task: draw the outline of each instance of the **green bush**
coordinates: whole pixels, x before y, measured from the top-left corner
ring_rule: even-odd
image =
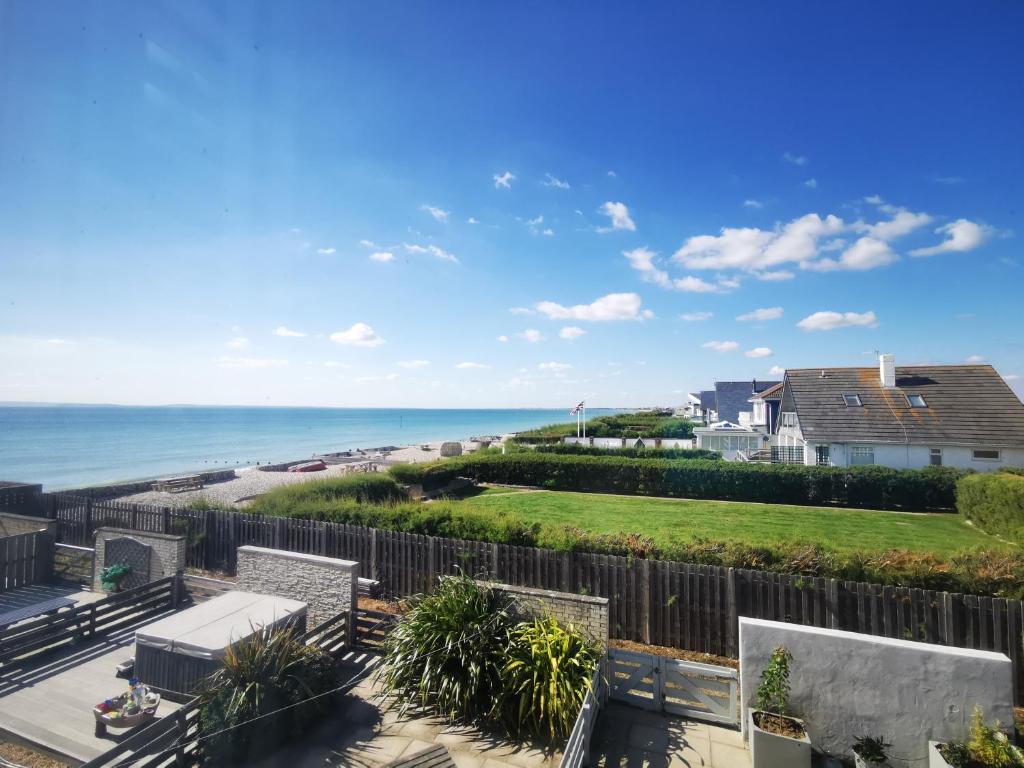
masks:
[[[1024,543],[1024,475],[1005,471],[973,474],[963,478],[957,483],[956,498],[958,511],[965,519],[987,533],[1005,537],[1018,543]]]
[[[1001,730],[1001,724],[997,721],[994,726],[987,725],[984,721],[982,709],[976,705],[972,715],[968,742],[952,742],[940,745],[939,750],[943,757],[952,768],[1024,768],[1024,751],[1013,745],[1008,735]]]
[[[539,453],[634,458],[689,459],[711,459],[720,460],[722,456],[721,452],[704,449],[656,448],[621,448],[605,449],[594,446],[565,443],[540,445],[533,449]]]
[[[514,622],[506,604],[497,594],[465,576],[442,579],[433,593],[410,598],[408,611],[384,641],[383,664],[377,678],[393,706],[403,715],[408,711],[427,710],[451,721],[475,719],[492,715],[499,686],[502,660]]]
[[[955,508],[955,483],[966,471],[939,467],[916,470],[899,470],[882,467],[826,467],[740,463],[703,460],[632,459],[621,457],[565,455],[527,451],[462,457],[424,470],[425,478],[436,472],[455,473],[482,482],[540,487],[556,490],[807,505],[825,505],[915,511]]]
[[[366,473],[319,480],[314,480],[277,487],[254,500],[247,511],[262,514],[289,516],[292,510],[339,500],[374,503],[390,503],[408,500],[408,494],[392,477],[381,473]]]
[[[587,694],[591,689],[591,680],[602,651],[600,646],[590,641],[571,625],[563,627],[553,617],[520,623],[510,634],[505,660],[500,672],[501,682],[500,710],[503,718],[513,733],[526,733],[546,739],[565,738],[570,733]]]
[[[323,695],[337,685],[334,663],[330,657],[319,649],[303,644],[289,631],[263,629],[244,641],[228,649],[222,666],[206,680],[199,692],[199,735],[204,738],[201,748],[204,765],[246,765],[264,757],[279,748],[281,744],[298,736],[326,711],[330,697]],[[288,707],[281,712],[244,725],[248,720]]]
[[[450,463],[442,460],[427,463],[405,464],[398,464],[391,466],[387,473],[399,483],[406,485],[421,485],[425,491],[432,491],[445,487],[457,478],[457,473]]]
[[[597,416],[586,420],[586,431],[588,436],[599,437],[656,437],[689,438],[693,436],[693,424],[689,420],[673,417],[670,412],[654,411],[646,411]],[[518,433],[513,441],[527,444],[548,443],[564,437],[576,435],[577,430],[576,422],[558,423]]]

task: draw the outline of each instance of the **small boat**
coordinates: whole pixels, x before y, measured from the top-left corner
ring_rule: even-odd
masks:
[[[288,468],[288,472],[313,472],[325,470],[327,466],[325,462],[321,460],[316,460],[293,465]]]
[[[143,690],[140,700],[142,705],[135,703],[132,696],[132,692],[128,691],[94,706],[93,710],[96,723],[95,734],[98,739],[106,735],[106,728],[123,729],[131,728],[145,723],[153,719],[159,706],[161,699],[160,694],[149,690],[147,686],[141,686]]]

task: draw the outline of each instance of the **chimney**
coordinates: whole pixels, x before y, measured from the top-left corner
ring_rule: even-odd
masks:
[[[895,388],[895,356],[892,354],[881,354],[879,357],[879,368],[882,388]]]

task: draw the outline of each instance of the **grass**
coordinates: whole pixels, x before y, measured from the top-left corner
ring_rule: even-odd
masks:
[[[946,513],[908,513],[700,500],[681,500],[545,491],[513,493],[490,491],[462,500],[459,504],[480,511],[515,513],[528,522],[572,525],[596,533],[634,533],[650,537],[659,545],[668,546],[703,539],[760,545],[797,540],[820,543],[840,552],[881,552],[895,548],[947,557],[965,549],[981,546],[1003,550],[1007,545],[963,523],[958,515]]]

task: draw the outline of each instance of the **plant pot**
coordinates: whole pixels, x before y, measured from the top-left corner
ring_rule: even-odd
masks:
[[[891,768],[891,764],[887,761],[880,762],[870,762],[861,757],[856,751],[853,752],[854,758],[854,762],[855,768]]]
[[[943,757],[937,747],[943,742],[929,741],[928,752],[928,768],[951,768],[950,764]]]
[[[795,718],[787,718],[800,726],[804,731],[802,738],[796,739],[762,730],[756,723],[756,716],[769,713],[751,709],[749,715],[750,746],[753,768],[811,768],[811,744],[802,720]]]

